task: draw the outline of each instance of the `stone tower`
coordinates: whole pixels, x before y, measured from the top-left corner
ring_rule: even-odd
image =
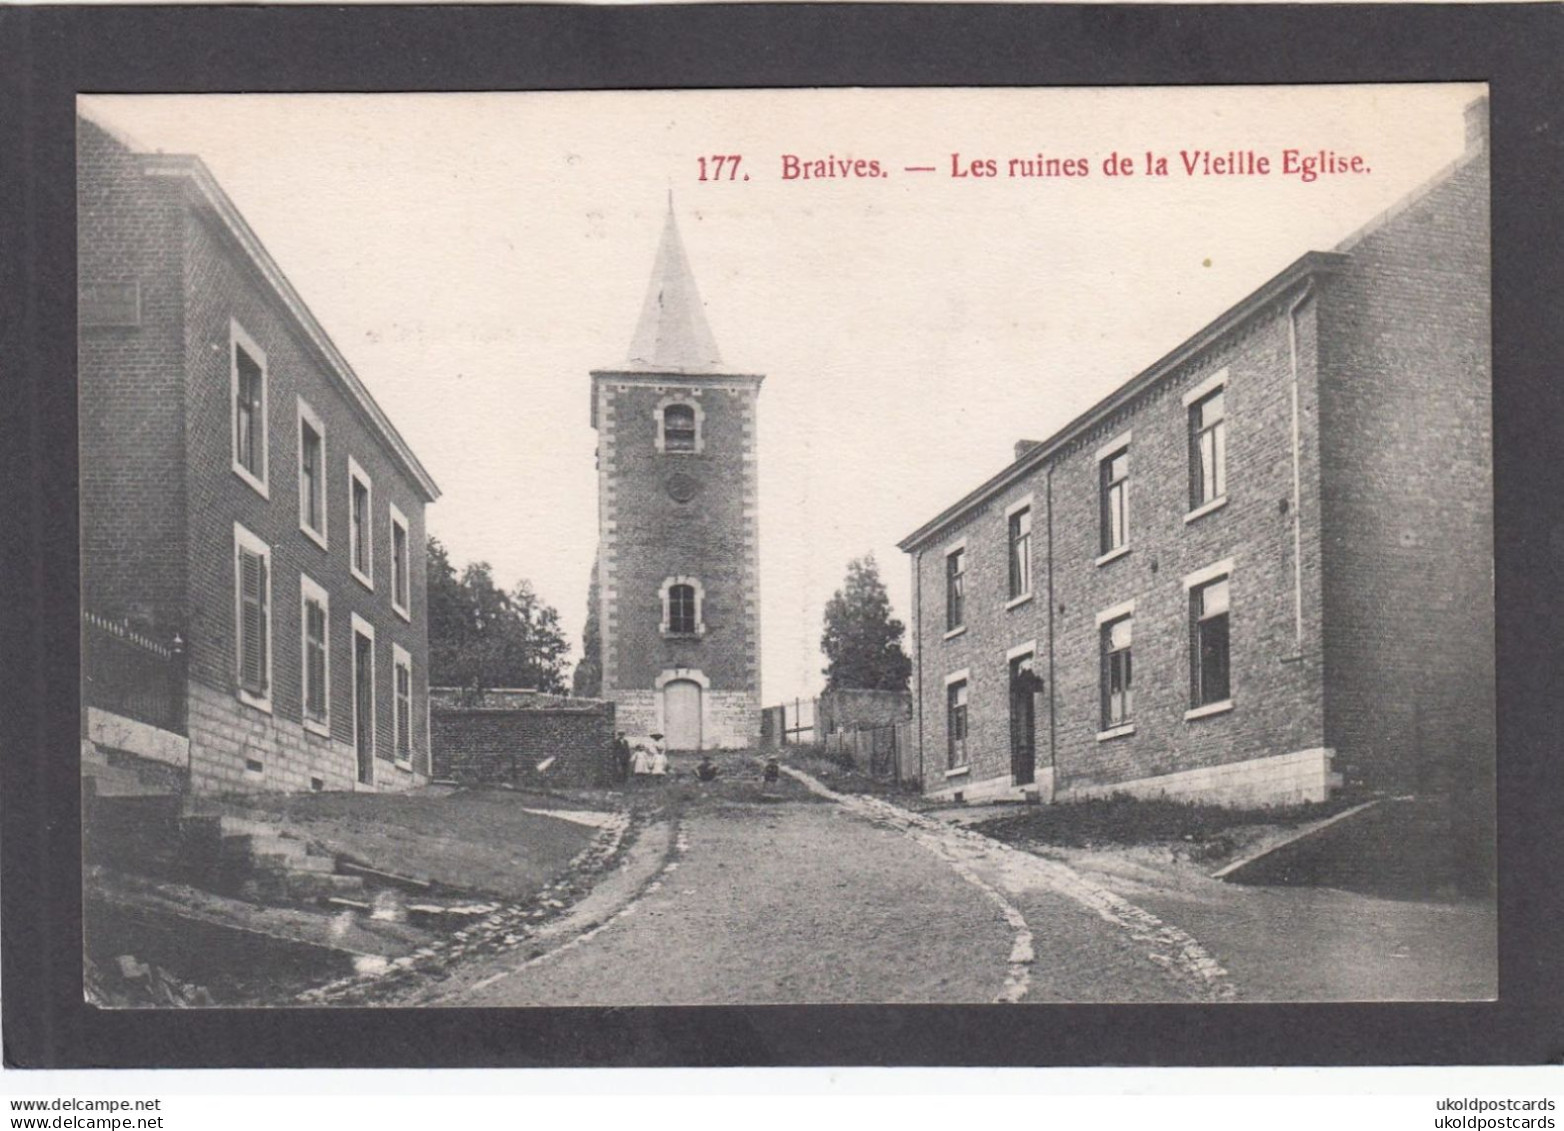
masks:
[[[598,433],[599,513],[598,618],[601,643],[602,697],[617,703],[617,729],[633,734],[663,733],[671,749],[721,749],[752,745],[758,738],[760,673],[756,435],[756,405],[763,376],[733,372],[720,359],[684,249],[671,201],[639,323],[624,366],[592,371],[591,423]]]

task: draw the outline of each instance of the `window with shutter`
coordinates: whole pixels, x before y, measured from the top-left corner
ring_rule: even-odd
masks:
[[[265,653],[265,605],[266,569],[264,559],[259,555],[242,550],[243,576],[243,610],[241,657],[241,682],[246,689],[262,695],[266,690]]]
[[[696,415],[693,407],[685,404],[672,404],[665,409],[663,419],[665,452],[696,452],[698,447]]]
[[[325,672],[325,612],[318,603],[310,602],[307,606],[307,674],[305,711],[308,716],[318,721],[324,720],[326,715]]]
[[[255,706],[270,710],[270,614],[269,547],[241,526],[235,524],[237,605],[235,644],[238,687],[241,697]]]
[[[397,670],[397,688],[398,736],[397,747],[399,760],[410,761],[411,708],[410,671],[406,665],[400,665]]]
[[[411,760],[412,708],[411,671],[412,659],[410,653],[399,645],[393,644],[393,661],[394,741],[395,761],[410,768]]]

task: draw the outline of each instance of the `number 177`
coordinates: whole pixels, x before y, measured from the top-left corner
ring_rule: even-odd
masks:
[[[742,159],[741,155],[714,155],[709,158],[704,156],[698,158],[699,170],[698,181],[737,180],[740,164]]]

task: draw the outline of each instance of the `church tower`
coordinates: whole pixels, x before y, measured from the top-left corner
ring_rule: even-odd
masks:
[[[602,697],[617,703],[617,729],[632,734],[662,733],[675,751],[752,746],[758,738],[760,709],[756,408],[762,376],[735,372],[722,363],[681,240],[671,200],[639,323],[624,366],[592,371],[591,423],[598,433],[599,539],[597,588]]]

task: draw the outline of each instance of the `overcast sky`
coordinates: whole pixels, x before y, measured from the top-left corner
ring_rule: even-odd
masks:
[[[458,562],[489,560],[506,586],[525,576],[555,606],[578,650],[597,524],[588,370],[625,362],[671,190],[712,331],[730,367],[768,375],[758,404],[764,693],[767,703],[819,687],[821,611],[854,555],[876,554],[898,615],[909,619],[909,565],[894,543],[1009,462],[1015,439],[1046,437],[1309,249],[1327,249],[1461,153],[1463,108],[1482,88],[1446,85],[1276,88],[548,93],[457,95],[93,96],[94,111],[149,149],[201,156],[445,492],[427,521]],[[1279,164],[1284,148],[1363,155],[1369,173],[1319,178],[1183,175],[1179,150],[1263,153]],[[878,159],[890,175],[870,180],[783,181],[781,157]],[[1087,178],[1007,178],[1007,159],[1038,155],[1088,159]],[[699,182],[698,156],[741,153],[740,180]],[[951,177],[954,155],[997,160],[998,178]],[[1106,178],[1101,162],[1113,152],[1134,157],[1135,176]],[[1144,176],[1145,150],[1168,155],[1170,176]]]

